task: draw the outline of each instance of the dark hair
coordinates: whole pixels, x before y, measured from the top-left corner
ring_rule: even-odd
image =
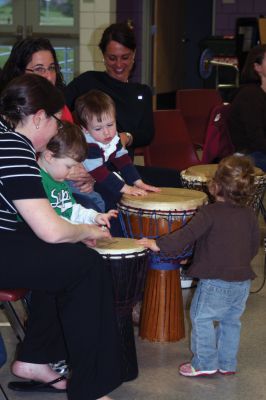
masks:
[[[56,77],[56,86],[61,89],[64,87],[64,83],[62,74],[60,71],[59,65],[55,51],[49,40],[41,37],[42,38],[27,38],[16,42],[12,49],[10,54],[2,70],[0,77],[0,91],[14,78],[21,75],[25,73],[26,66],[31,62],[33,54],[40,51],[46,50],[50,52],[53,56],[54,62],[57,68]]]
[[[114,113],[115,117],[115,106],[114,102],[110,96],[103,92],[99,90],[91,90],[78,98],[75,103],[75,113],[74,115],[77,123],[85,128],[87,127],[87,121],[92,119],[95,115],[99,122],[101,122],[103,114],[107,114]]]
[[[47,149],[50,150],[55,158],[61,158],[68,157],[78,162],[81,162],[85,160],[87,155],[87,145],[85,137],[83,133],[79,127],[75,124],[65,121],[61,121],[60,125],[59,125],[57,134],[51,139],[47,145]]]
[[[0,95],[0,113],[4,118],[14,128],[28,116],[34,114],[39,110],[44,110],[48,117],[58,112],[63,108],[65,101],[62,92],[57,88],[53,84],[43,77],[33,74],[24,74],[12,80],[6,87]]]
[[[254,47],[250,50],[248,54],[244,65],[241,74],[241,79],[243,83],[261,83],[261,79],[257,72],[255,71],[254,67],[254,63],[261,65],[265,54],[266,52],[266,45],[260,45]]]
[[[244,206],[248,204],[251,196],[254,191],[254,178],[255,172],[253,163],[249,157],[241,155],[233,155],[222,159],[218,165],[218,167],[214,177],[208,186],[210,192],[214,197],[219,196],[223,197],[226,200],[234,204]]]
[[[102,37],[99,44],[99,47],[104,55],[105,52],[107,47],[110,42],[111,41],[115,41],[128,48],[132,50],[133,51],[135,51],[136,47],[136,41],[134,33],[132,27],[131,27],[126,23],[116,23],[112,24],[103,31]]]

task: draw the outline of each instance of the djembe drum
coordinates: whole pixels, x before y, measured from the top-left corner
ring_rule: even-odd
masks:
[[[152,253],[149,262],[149,266],[143,300],[139,333],[141,337],[153,341],[159,341],[163,342],[176,341],[184,337],[185,333],[184,327],[183,304],[179,272],[179,262],[181,258],[186,258],[191,255],[191,248],[185,253],[174,259],[167,256],[162,253]],[[148,195],[143,197],[138,197],[127,195],[123,196],[118,206],[120,219],[125,233],[129,236],[135,238],[147,237],[152,238],[156,238],[164,234],[169,233],[184,226],[194,214],[199,206],[207,202],[207,195],[201,192],[192,190],[175,188],[162,188],[161,193],[148,193]]]
[[[185,170],[181,171],[181,178],[183,186],[187,188],[203,191],[209,196],[210,201],[214,201],[208,190],[208,183],[213,177],[217,169],[218,164],[204,164],[192,166]],[[257,215],[259,213],[260,205],[263,199],[266,187],[266,175],[262,169],[255,167],[255,181],[254,179],[255,186],[255,190],[253,195],[250,200],[249,204],[254,210]]]
[[[142,298],[147,270],[147,250],[143,247],[137,244],[136,240],[125,238],[111,238],[113,239],[98,240],[97,245],[94,249],[101,254],[107,266],[111,271],[113,287],[115,307],[116,311],[118,327],[122,350],[122,366],[123,380],[128,381],[136,378],[138,374],[138,368],[132,318],[132,310],[134,305]]]

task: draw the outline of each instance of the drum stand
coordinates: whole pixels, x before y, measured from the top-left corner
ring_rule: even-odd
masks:
[[[161,342],[174,342],[179,340],[185,336],[184,318],[182,293],[180,281],[179,264],[175,259],[170,262],[162,263],[156,263],[151,257],[150,267],[148,271],[141,314],[139,335],[142,339],[146,339],[150,341]]]

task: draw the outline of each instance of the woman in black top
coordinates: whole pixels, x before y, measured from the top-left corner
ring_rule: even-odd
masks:
[[[129,152],[132,157],[134,156],[134,150],[140,147],[149,145],[153,139],[154,133],[154,129],[152,103],[152,93],[150,88],[146,85],[130,81],[130,76],[134,66],[136,50],[136,42],[134,33],[131,27],[124,23],[116,23],[109,26],[103,33],[99,46],[103,56],[104,63],[106,68],[106,72],[94,71],[88,71],[80,75],[67,85],[65,90],[66,102],[70,109],[74,109],[75,100],[81,95],[92,89],[97,89],[105,92],[114,100],[116,108],[117,127],[123,144],[127,147]],[[176,187],[181,185],[178,172],[170,169],[141,167],[137,167],[144,181],[155,186],[171,186]]]
[[[230,134],[236,151],[245,153],[251,156],[254,160],[256,166],[266,171],[266,45],[260,45],[251,49],[248,55],[242,71],[242,80],[243,84],[240,88],[232,102],[228,123]]]
[[[25,338],[19,349],[18,356],[12,367],[12,372],[19,377],[36,381],[26,381],[13,386],[18,390],[65,392],[66,383],[58,374],[49,367],[48,363],[67,358],[72,372],[67,384],[68,400],[94,400],[98,398],[108,399],[107,394],[119,385],[121,381],[119,347],[117,338],[110,276],[104,265],[101,257],[93,250],[85,246],[94,246],[97,238],[110,236],[108,231],[104,231],[95,225],[73,225],[60,218],[51,207],[43,188],[39,169],[36,159],[36,152],[43,151],[47,143],[57,132],[57,119],[64,104],[63,98],[59,90],[46,79],[36,75],[27,74],[14,79],[3,91],[0,98],[0,230],[1,252],[1,280],[0,285],[2,289],[24,287],[32,290],[31,308]],[[18,214],[25,222],[17,223]]]

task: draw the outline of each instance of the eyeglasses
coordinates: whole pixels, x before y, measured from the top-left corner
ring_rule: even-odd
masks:
[[[27,71],[40,75],[45,75],[46,72],[53,73],[57,73],[59,71],[59,67],[56,65],[50,65],[50,66],[46,68],[42,66],[38,66],[32,69],[26,68],[25,71]]]
[[[61,120],[53,114],[50,116],[53,117],[57,122],[58,128],[62,128],[63,126],[63,124]]]

